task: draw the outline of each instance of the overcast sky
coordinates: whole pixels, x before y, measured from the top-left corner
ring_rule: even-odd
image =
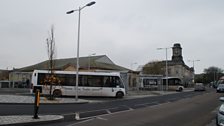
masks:
[[[196,73],[202,73],[205,67],[216,66],[224,69],[223,65],[224,61],[224,0],[95,0],[96,4],[82,10],[81,21],[80,56],[87,56],[93,53],[97,55],[106,55],[115,63],[121,66],[128,68],[132,67],[134,70],[138,65],[143,65],[150,61],[161,60],[165,60],[165,50],[156,50],[160,47],[171,47],[175,43],[180,43],[183,49],[183,57],[186,64],[191,67],[193,63],[187,60],[201,60],[195,63]],[[24,67],[44,61],[48,59],[46,42],[51,26],[54,25],[55,29],[55,34],[57,53],[57,58],[67,58],[76,57],[78,13],[77,12],[70,15],[66,15],[66,11],[79,8],[92,0],[0,0],[0,54],[0,69],[8,69]],[[171,59],[171,49],[168,52],[168,58]]]

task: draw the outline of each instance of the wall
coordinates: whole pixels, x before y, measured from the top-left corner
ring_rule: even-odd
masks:
[[[32,72],[10,72],[9,75],[9,80],[12,84],[11,83],[10,88],[29,88],[30,86],[30,84],[32,76]],[[29,81],[29,84],[26,83]]]

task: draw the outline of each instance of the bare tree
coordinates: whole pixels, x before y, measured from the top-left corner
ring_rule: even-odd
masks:
[[[54,73],[55,63],[54,58],[56,57],[55,44],[54,30],[54,26],[52,24],[51,29],[49,35],[50,36],[46,39],[47,45],[47,49],[49,61],[49,64],[50,76],[45,77],[44,83],[46,84],[44,85],[50,85],[49,95],[50,95],[49,99],[51,100],[55,99],[53,97],[52,90],[52,86],[58,84],[60,84],[60,80],[56,77]]]
[[[52,24],[50,34],[48,38],[46,39],[47,45],[47,49],[49,61],[49,68],[51,72],[52,73],[53,73],[53,69],[55,64],[54,65],[55,51],[55,44],[54,31],[54,27]]]

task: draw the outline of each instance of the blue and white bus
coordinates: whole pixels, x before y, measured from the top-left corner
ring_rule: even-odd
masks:
[[[125,88],[120,76],[120,73],[114,72],[79,72],[78,94],[80,96],[98,96],[115,97],[122,98],[125,94]],[[73,96],[76,94],[76,72],[66,71],[54,71],[54,76],[61,81],[60,82],[59,84],[53,84],[52,89],[52,94],[56,96],[60,96],[64,95]],[[44,79],[49,76],[51,75],[49,70],[34,70],[33,74],[32,75],[32,92],[35,92],[36,89],[38,89],[44,94],[49,94],[50,90],[50,86],[45,84],[44,83]]]

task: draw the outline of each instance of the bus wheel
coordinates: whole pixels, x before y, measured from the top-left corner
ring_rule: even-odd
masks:
[[[53,91],[53,95],[54,97],[58,97],[62,96],[62,94],[61,90],[57,89]]]
[[[122,98],[124,95],[124,93],[120,91],[116,93],[116,97],[118,98]]]
[[[181,93],[183,90],[183,88],[180,87],[179,90]]]

